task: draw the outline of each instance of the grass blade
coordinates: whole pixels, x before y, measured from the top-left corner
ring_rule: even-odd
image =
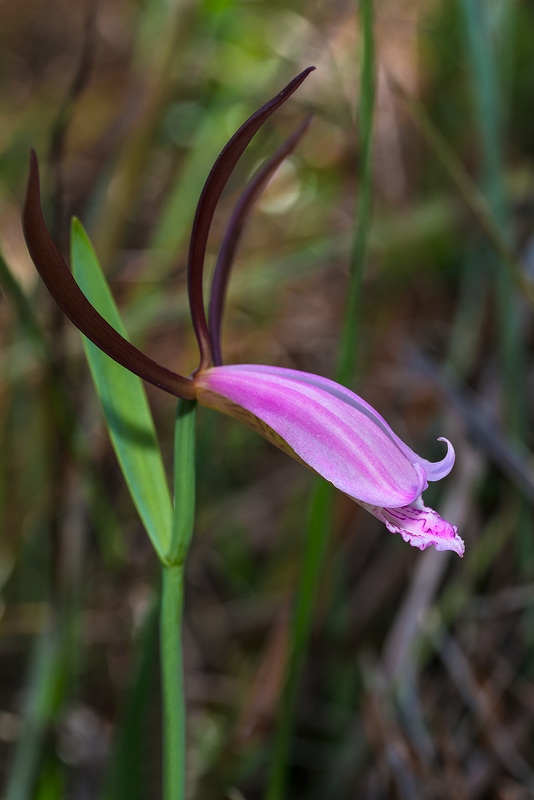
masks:
[[[275,735],[273,762],[266,793],[266,800],[281,800],[286,796],[291,740],[300,681],[312,626],[316,598],[324,565],[331,525],[334,489],[331,484],[321,482],[316,484],[312,498],[311,511],[295,608],[291,624],[291,652],[286,670],[285,683]],[[372,142],[375,96],[374,15],[373,0],[363,0],[359,8],[362,32],[361,112],[360,116],[362,148],[360,197],[356,212],[355,233],[352,248],[348,291],[335,378],[341,383],[350,383],[354,374],[357,357],[361,287],[367,252],[367,245],[372,205]]]

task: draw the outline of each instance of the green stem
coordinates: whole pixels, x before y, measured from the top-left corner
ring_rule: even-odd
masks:
[[[362,30],[362,55],[359,128],[361,155],[359,174],[359,197],[356,209],[354,236],[351,254],[350,275],[345,312],[336,373],[336,380],[344,384],[352,382],[357,361],[360,325],[361,290],[367,254],[372,207],[372,153],[375,95],[375,61],[373,0],[362,0],[360,4],[360,19]]]
[[[163,800],[185,800],[186,712],[184,692],[182,633],[184,578],[184,565],[194,526],[195,496],[196,401],[180,400],[177,408],[174,445],[174,514],[170,545],[167,557],[162,566],[162,593],[160,627],[160,640],[163,710]]]
[[[291,650],[285,678],[285,682],[276,732],[272,769],[267,791],[266,800],[278,800],[284,796],[286,787],[288,771],[288,760],[298,691],[313,620],[314,601],[318,590],[327,545],[333,493],[331,485],[323,481],[317,484],[312,501],[309,529],[295,611],[292,623]]]
[[[196,415],[197,403],[193,400],[180,400],[177,407],[175,427],[174,450],[174,511],[170,545],[167,557],[168,564],[181,565],[185,560],[192,536],[194,526],[195,504],[195,462],[196,440]]]
[[[185,718],[186,713],[185,706],[183,676],[183,658],[181,637],[182,629],[183,595],[183,565],[162,567],[162,596],[160,626],[162,684],[163,704],[163,797],[167,800],[183,800],[185,796],[185,751],[186,747]]]
[[[510,219],[503,176],[502,135],[504,104],[504,95],[502,89],[504,48],[507,42],[503,37],[493,38],[490,23],[490,13],[485,3],[480,0],[460,0],[473,76],[473,89],[478,130],[482,153],[483,185],[498,233],[509,249],[513,249],[509,228]],[[493,265],[498,322],[500,378],[504,421],[517,442],[523,442],[528,433],[525,378],[526,358],[522,339],[523,334],[517,294],[506,260]],[[518,541],[520,563],[531,565],[533,557],[531,513],[527,502],[516,493]],[[532,285],[523,271],[519,271],[522,280],[527,282],[532,299]]]
[[[286,793],[291,740],[299,686],[313,621],[314,609],[327,549],[333,502],[333,486],[321,481],[316,486],[312,499],[311,514],[295,608],[291,626],[291,647],[275,736],[273,762],[266,793],[266,800],[281,800]],[[356,211],[355,230],[351,259],[347,300],[335,379],[347,384],[353,379],[357,358],[357,345],[359,337],[361,287],[366,259],[368,236],[372,205],[372,142],[375,96],[375,76],[373,0],[360,0],[360,17],[362,32],[362,52],[360,130],[361,145],[360,182],[360,196]]]

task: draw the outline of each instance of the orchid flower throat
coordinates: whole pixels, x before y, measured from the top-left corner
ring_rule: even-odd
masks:
[[[282,91],[249,117],[225,146],[210,171],[199,200],[193,224],[188,259],[188,289],[192,323],[199,349],[200,364],[189,379],[155,362],[127,341],[99,314],[79,288],[46,227],[41,209],[38,164],[35,152],[31,154],[29,180],[22,222],[29,252],[50,294],[78,329],[106,354],[136,375],[178,397],[192,399],[239,419],[364,507],[412,545],[424,549],[430,545],[463,555],[464,545],[455,528],[422,503],[422,493],[431,481],[438,481],[450,472],[454,463],[454,449],[446,439],[447,453],[441,461],[432,463],[420,457],[403,442],[372,407],[348,389],[325,378],[293,370],[259,365],[222,366],[220,334],[225,295],[231,268],[247,218],[274,172],[299,143],[312,118],[307,117],[250,181],[234,208],[218,257],[212,280],[208,324],[203,299],[203,272],[208,239],[216,207],[227,182],[246,147],[268,118],[291,96],[314,68],[310,66],[291,81]]]

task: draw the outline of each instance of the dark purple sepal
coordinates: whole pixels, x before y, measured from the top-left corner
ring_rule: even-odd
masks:
[[[203,301],[203,268],[209,233],[217,203],[228,180],[240,157],[255,134],[272,114],[291,96],[315,67],[309,67],[291,81],[282,91],[251,115],[232,137],[223,149],[214,164],[203,187],[197,207],[193,224],[188,259],[188,281],[190,308],[194,330],[199,345],[201,361],[197,371],[208,368],[212,361],[211,343]]]
[[[226,293],[230,272],[245,224],[259,198],[276,171],[285,159],[293,152],[305,133],[312,119],[312,115],[308,115],[266,163],[258,171],[251,180],[240,197],[234,209],[220,249],[212,281],[209,311],[209,329],[213,354],[213,361],[216,366],[222,365],[221,340],[221,325]]]

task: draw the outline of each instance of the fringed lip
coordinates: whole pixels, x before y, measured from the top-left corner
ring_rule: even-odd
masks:
[[[466,549],[464,542],[458,533],[457,527],[444,520],[437,512],[423,504],[422,497],[418,498],[406,506],[397,508],[383,508],[370,506],[362,504],[369,512],[382,521],[390,532],[400,534],[404,541],[421,550],[425,550],[428,546],[433,546],[439,551],[453,551],[462,558]]]

